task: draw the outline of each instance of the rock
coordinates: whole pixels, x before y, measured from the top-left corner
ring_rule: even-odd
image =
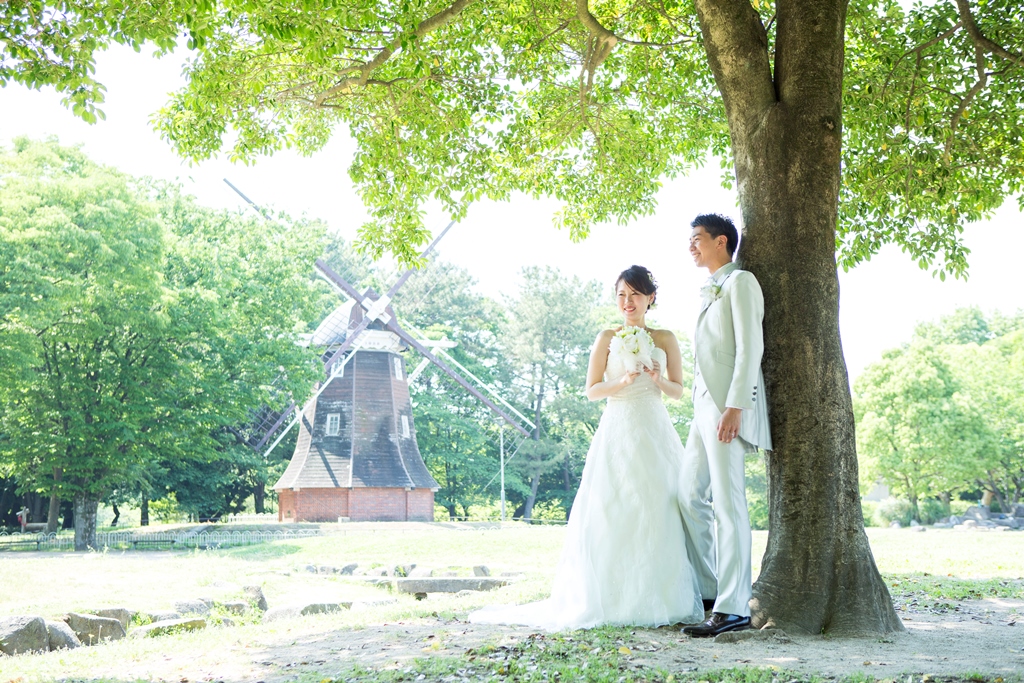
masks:
[[[965,518],[954,515],[950,515],[948,522],[952,525],[955,526],[963,523],[964,519]]]
[[[416,592],[415,594],[414,592],[414,597],[417,601],[421,601],[426,599],[429,595],[425,592]]]
[[[978,522],[973,519],[966,519],[962,524],[957,526],[967,529],[978,528]]]
[[[204,603],[207,607],[212,609],[217,603],[212,598],[206,597],[201,597],[197,600]]]
[[[436,592],[457,593],[464,590],[481,591],[492,590],[509,584],[508,579],[483,577],[438,577],[436,578],[416,578],[396,579],[395,584],[399,592],[406,593],[432,593]]]
[[[332,613],[351,608],[352,602],[344,602],[342,603],[312,603],[280,607],[276,607],[266,612],[263,619],[264,623],[303,616]]]
[[[341,568],[340,574],[345,575],[353,575],[358,567],[358,563],[350,563]]]
[[[389,575],[387,569],[383,567],[379,567],[375,568],[366,569],[363,573],[364,575],[374,577],[385,577]]]
[[[48,634],[48,642],[49,650],[72,649],[81,647],[82,643],[72,629],[63,621],[47,621],[45,622]]]
[[[89,611],[88,613],[103,617],[116,619],[121,623],[123,628],[127,631],[130,622],[135,612],[122,607],[116,607]]]
[[[234,615],[244,615],[249,607],[248,603],[241,601],[233,601],[231,602],[227,602],[220,605],[223,609]]]
[[[219,623],[220,626],[225,627],[235,627],[235,622],[231,618],[225,617],[221,617]]]
[[[429,568],[425,567],[417,567],[409,573],[408,578],[428,578],[432,576],[433,570]]]
[[[29,652],[49,650],[49,635],[45,620],[41,617],[26,616],[0,617],[0,651],[8,655],[12,655]]]
[[[118,619],[85,614],[70,613],[65,616],[64,620],[79,639],[83,645],[94,645],[105,640],[118,640],[125,637],[126,631]]]
[[[917,527],[921,526],[921,525],[916,519],[912,519],[910,522],[910,527]]]
[[[174,609],[182,615],[205,615],[209,613],[210,607],[202,600],[183,600],[174,602]]]
[[[1019,518],[1024,518],[1024,503],[1016,503],[1011,506],[1010,513],[1012,517]]]
[[[1020,527],[1020,523],[1015,518],[1011,517],[1000,517],[1000,518],[992,520],[997,526],[1013,529],[1017,529]]]
[[[196,631],[206,628],[207,624],[206,619],[199,617],[187,617],[174,620],[164,621],[141,626],[132,629],[131,634],[132,638],[154,637],[182,631]]]
[[[902,528],[902,524],[897,520],[892,520],[889,525],[889,528],[898,529]]]
[[[954,524],[946,522],[940,522],[932,525],[933,528],[938,529],[950,529],[954,527]]]
[[[322,565],[318,567],[317,574],[336,574],[340,571],[337,567],[326,565]]]
[[[391,575],[397,577],[406,577],[410,576],[411,572],[416,568],[417,564],[404,564],[395,566],[392,570]]]
[[[154,612],[145,614],[152,623],[179,619],[182,617],[178,612],[170,611],[164,612]]]
[[[268,604],[265,598],[261,587],[257,585],[248,585],[243,588],[243,591],[255,607],[261,611],[266,612],[268,608]]]
[[[311,564],[307,564],[304,568],[307,572],[316,574],[317,572],[318,574],[318,567],[315,565]]]
[[[964,515],[965,519],[980,521],[986,520],[990,518],[991,514],[988,508],[984,506],[971,506],[965,511]]]
[[[922,532],[926,531],[926,527],[919,525],[915,526],[911,526],[908,530],[912,532]]]
[[[491,573],[488,567],[483,565],[473,566],[473,575],[477,577],[490,577]]]

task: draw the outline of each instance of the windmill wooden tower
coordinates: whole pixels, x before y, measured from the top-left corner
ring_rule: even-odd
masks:
[[[432,521],[437,484],[426,469],[418,447],[408,386],[409,378],[401,352],[412,347],[424,357],[424,363],[432,362],[525,438],[529,433],[530,422],[495,394],[494,401],[454,368],[454,359],[445,360],[428,347],[437,343],[417,339],[397,323],[390,300],[414,271],[409,269],[383,296],[371,290],[360,292],[319,259],[315,269],[352,301],[339,307],[322,322],[309,341],[323,350],[325,378],[300,411],[294,403],[282,413],[264,413],[263,420],[269,427],[255,431],[253,447],[260,451],[275,436],[270,451],[294,423],[301,429],[290,464],[274,487],[279,497],[279,521]],[[425,258],[452,224],[422,253]],[[292,414],[292,422],[282,430],[282,426]]]

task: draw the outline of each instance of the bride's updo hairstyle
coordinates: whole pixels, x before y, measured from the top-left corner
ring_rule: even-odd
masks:
[[[632,265],[631,267],[621,272],[615,282],[616,290],[620,282],[624,282],[633,290],[647,296],[657,295],[657,283],[652,273],[645,267],[638,265]],[[649,305],[648,310],[655,306],[656,299],[653,299]]]

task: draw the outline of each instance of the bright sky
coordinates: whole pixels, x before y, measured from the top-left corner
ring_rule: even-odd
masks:
[[[107,87],[106,120],[90,127],[71,115],[52,91],[32,92],[14,84],[0,90],[0,145],[21,134],[39,138],[55,134],[63,144],[81,143],[92,158],[132,174],[179,180],[205,204],[220,207],[243,207],[241,200],[221,181],[227,178],[260,205],[320,218],[350,239],[366,215],[346,173],[354,148],[354,141],[340,134],[321,152],[309,159],[285,151],[248,168],[219,159],[191,167],[177,159],[148,123],[152,115],[166,100],[166,94],[182,84],[179,61],[173,56],[159,60],[121,47],[99,56],[97,76]],[[468,269],[478,280],[480,293],[495,297],[516,292],[519,270],[526,265],[552,265],[565,273],[606,283],[610,294],[614,276],[634,262],[649,267],[661,284],[655,324],[691,332],[698,309],[698,290],[708,274],[696,270],[686,251],[689,221],[698,213],[719,212],[738,217],[735,194],[722,188],[717,163],[665,185],[655,214],[626,226],[598,226],[584,243],[572,244],[567,234],[553,229],[551,218],[559,203],[522,197],[507,203],[480,202],[438,247],[442,257]],[[848,274],[841,272],[841,335],[852,379],[885,350],[908,340],[917,322],[935,319],[959,306],[977,305],[988,311],[1012,312],[1024,307],[1022,276],[1004,255],[1024,253],[1024,217],[1009,200],[991,220],[966,227],[964,240],[971,251],[969,281],[938,281],[893,247]],[[428,225],[437,230],[448,222],[437,210],[429,212]]]

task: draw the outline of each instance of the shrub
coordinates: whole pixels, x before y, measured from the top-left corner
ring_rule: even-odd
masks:
[[[876,515],[878,507],[878,501],[869,501],[861,499],[863,523],[865,527],[875,527],[879,526]]]
[[[932,498],[919,501],[919,521],[923,524],[933,524],[949,516],[949,512],[944,504],[939,499]]]
[[[768,528],[769,515],[768,510],[767,479],[764,456],[759,453],[747,455],[745,462],[745,472],[746,494],[751,528],[757,530],[764,530]]]
[[[174,492],[171,492],[166,496],[158,500],[152,501],[149,504],[150,515],[155,519],[161,522],[168,523],[173,523],[185,521],[187,517],[180,507]]]
[[[903,526],[909,526],[911,520],[913,515],[913,509],[909,501],[904,499],[899,499],[890,497],[878,503],[875,513],[876,526],[888,527],[892,521],[898,521]]]

